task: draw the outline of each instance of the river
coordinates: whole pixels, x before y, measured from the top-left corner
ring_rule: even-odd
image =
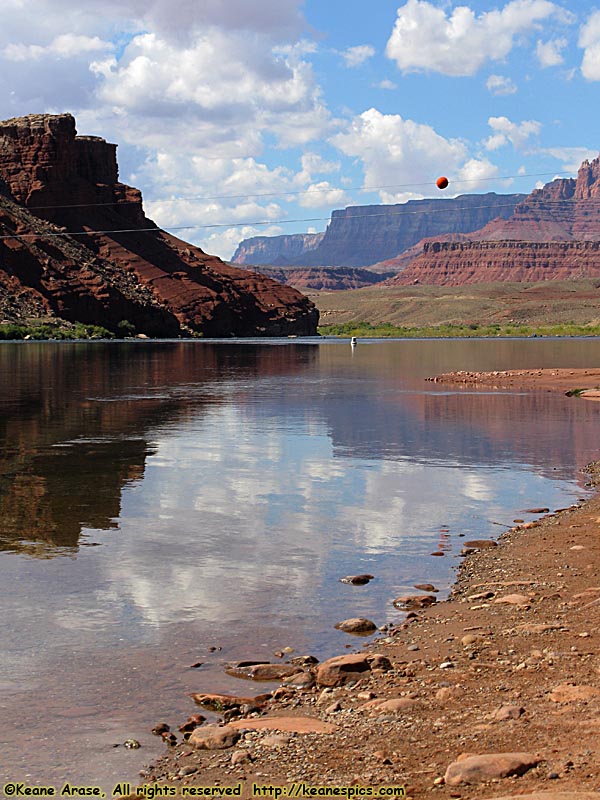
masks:
[[[360,341],[355,349],[347,341],[311,340],[45,343],[0,343],[0,694],[3,779],[60,787],[64,781],[102,785],[108,793],[117,781],[135,782],[138,770],[165,747],[149,730],[160,720],[175,726],[196,710],[188,693],[213,689],[255,694],[263,689],[226,676],[223,662],[239,659],[278,660],[274,653],[286,647],[322,659],[363,643],[333,628],[342,619],[364,615],[380,626],[403,619],[391,601],[423,580],[438,585],[441,597],[452,582],[464,538],[494,538],[534,506],[563,507],[589,495],[581,469],[600,454],[599,404],[550,392],[490,391],[428,383],[423,378],[447,371],[547,367],[600,367],[600,341],[585,339]],[[346,586],[338,578],[367,571],[376,577],[365,587]],[[129,737],[141,741],[139,751],[122,747]]]

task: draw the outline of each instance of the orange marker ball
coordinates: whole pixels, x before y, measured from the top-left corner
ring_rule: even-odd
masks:
[[[449,184],[448,178],[444,176],[442,176],[437,179],[436,184],[439,189],[446,189]]]

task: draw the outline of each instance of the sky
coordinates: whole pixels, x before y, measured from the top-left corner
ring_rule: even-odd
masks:
[[[73,113],[79,134],[101,136],[117,144],[121,180],[142,190],[147,214],[163,228],[228,260],[241,240],[252,236],[324,231],[334,208],[442,196],[434,183],[439,175],[447,175],[450,183],[443,196],[489,192],[527,192],[557,177],[572,177],[583,160],[597,157],[600,149],[600,7],[582,0],[515,0],[462,4],[439,0],[159,0],[0,0],[0,120],[32,113]]]

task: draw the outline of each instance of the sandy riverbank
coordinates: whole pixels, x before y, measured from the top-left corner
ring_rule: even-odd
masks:
[[[301,781],[310,786],[404,786],[408,795],[415,798],[487,798],[536,792],[600,791],[600,497],[564,511],[539,512],[538,522],[516,525],[492,546],[474,549],[466,555],[449,600],[413,612],[414,616],[348,661],[356,670],[342,686],[324,686],[335,679],[330,670],[316,668],[317,687],[281,689],[257,712],[243,720],[232,717],[231,746],[207,751],[180,742],[146,772],[139,782],[179,787],[240,785],[244,796],[251,796],[252,784],[288,786]],[[544,370],[480,375],[470,383],[562,390],[595,387],[600,381],[600,370]],[[496,778],[502,761],[499,757],[449,766],[463,754],[520,754],[519,759],[503,763],[523,775]],[[264,684],[240,681],[240,695],[259,695]],[[278,717],[262,729],[244,731],[255,725],[265,725],[265,717]],[[177,727],[184,720],[167,720],[181,740]],[[476,769],[465,776],[469,783],[460,780],[464,767]],[[355,587],[357,592],[368,591],[368,585]],[[373,700],[394,701],[381,706]],[[207,724],[198,727],[198,740]]]

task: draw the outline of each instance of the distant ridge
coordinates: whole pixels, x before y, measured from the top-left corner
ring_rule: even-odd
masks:
[[[535,281],[558,280],[600,276],[600,158],[582,162],[576,179],[557,179],[534,191],[515,207],[514,212],[505,220],[497,219],[469,235],[460,237],[460,241],[447,241],[445,236],[422,243],[421,252],[407,265],[401,256],[385,263],[386,268],[400,270],[396,276],[385,281],[385,285],[433,284],[450,285],[499,281]]]
[[[304,250],[296,255],[292,254],[290,245],[299,246],[302,240],[292,237],[254,237],[239,244],[233,259],[238,264],[264,264],[294,266],[365,267],[393,258],[425,238],[450,233],[468,233],[479,229],[495,218],[509,218],[517,204],[525,198],[524,194],[497,195],[493,192],[481,195],[462,195],[455,198],[412,200],[402,204],[355,206],[333,211],[330,223],[324,234],[306,235]]]

